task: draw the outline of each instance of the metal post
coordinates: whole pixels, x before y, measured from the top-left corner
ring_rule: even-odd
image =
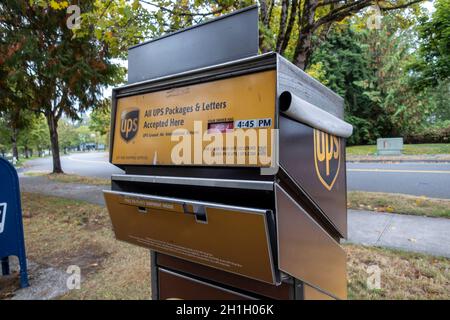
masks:
[[[9,261],[9,257],[5,257],[1,259],[2,271],[2,275],[8,275],[10,274]]]

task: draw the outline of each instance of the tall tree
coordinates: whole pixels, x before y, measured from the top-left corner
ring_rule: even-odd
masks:
[[[436,86],[442,81],[447,81],[450,77],[450,1],[446,0],[435,0],[435,10],[430,18],[427,14],[422,16],[417,27],[419,39],[418,60],[412,65],[412,69],[415,73],[414,80],[418,89],[429,86]]]
[[[60,119],[59,124],[59,142],[62,148],[64,153],[67,154],[68,150],[72,148],[78,147],[80,143],[80,139],[77,130],[76,126],[71,123],[66,119]]]
[[[409,69],[410,81],[409,85],[413,86],[417,95],[423,97],[423,99],[432,110],[428,114],[428,125],[444,126],[450,129],[450,2],[447,0],[436,0],[434,3],[435,11],[430,15],[424,14],[420,18],[416,27],[418,38],[418,48]]]
[[[19,47],[11,57],[20,56],[23,61],[20,65],[28,76],[27,88],[32,91],[33,101],[27,108],[45,115],[49,130],[53,160],[53,173],[59,173],[63,172],[60,161],[58,131],[58,120],[65,114],[68,118],[77,119],[79,113],[84,111],[93,106],[100,99],[103,87],[118,83],[123,75],[123,69],[118,65],[112,62],[112,56],[106,44],[97,40],[92,31],[76,37],[66,23],[67,15],[65,9],[68,5],[67,1],[60,2],[50,1],[49,5],[42,1],[34,1],[22,0],[16,1],[8,0],[0,7],[2,19],[2,25],[8,29],[10,38],[15,38],[16,42],[9,42],[10,46]],[[90,1],[80,1],[81,10],[90,11]]]
[[[275,51],[285,56],[289,50],[289,58],[298,66],[303,69],[307,67],[313,50],[314,42],[314,37],[334,24],[361,12],[370,6],[377,5],[381,12],[403,9],[425,0],[390,0],[386,1],[368,0],[261,0],[246,0],[242,1],[224,0],[211,1],[203,0],[185,0],[181,1],[153,0],[142,0],[139,2],[154,8],[151,14],[156,28],[155,32],[160,34],[188,26],[211,18],[255,3],[259,4],[260,12],[260,48],[261,52]]]
[[[101,101],[97,108],[94,109],[90,116],[89,127],[90,130],[98,133],[102,136],[106,137],[105,141],[105,145],[109,144],[110,125],[111,119],[111,101],[109,98]]]
[[[24,110],[33,98],[32,94],[27,85],[27,75],[23,67],[24,63],[17,53],[20,49],[22,45],[21,41],[17,39],[16,35],[4,25],[3,20],[0,20],[0,48],[0,115],[4,120],[4,125],[11,143],[13,157],[19,160],[19,154],[17,142],[21,130],[26,129],[29,125],[30,115]],[[0,4],[0,9],[2,8],[3,4]]]
[[[410,84],[411,74],[408,70],[408,66],[414,59],[415,35],[407,25],[399,24],[399,20],[386,15],[379,30],[371,30],[361,26],[359,19],[354,19],[348,24],[342,24],[332,28],[327,39],[320,44],[313,53],[308,71],[329,87],[344,97],[347,120],[353,124],[355,128],[354,135],[349,139],[349,143],[374,143],[377,138],[383,136],[406,136],[427,122],[432,114],[435,102],[426,95],[415,92]]]

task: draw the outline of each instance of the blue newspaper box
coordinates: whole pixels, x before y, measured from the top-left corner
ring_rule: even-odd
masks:
[[[22,288],[28,287],[28,280],[26,258],[24,238],[20,193],[18,176],[16,170],[7,160],[0,157],[0,256],[2,267],[2,275],[9,275],[9,256],[18,256],[20,267],[20,283]]]

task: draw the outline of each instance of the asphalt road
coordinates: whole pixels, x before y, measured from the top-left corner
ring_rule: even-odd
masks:
[[[415,195],[450,199],[450,164],[440,163],[399,163],[395,164],[379,163],[347,163],[347,180],[348,190],[354,190],[382,192],[410,194]],[[62,156],[62,163],[63,169],[66,173],[105,178],[109,178],[111,174],[124,172],[108,162],[108,157],[106,153],[78,153],[67,156]],[[26,170],[33,171],[51,171],[52,167],[51,158],[45,158],[28,161]]]
[[[439,198],[450,199],[450,164],[446,163],[397,163],[393,164],[383,163],[347,163],[347,180],[348,190],[357,190],[378,192],[399,193]]]
[[[61,157],[61,161],[64,172],[68,174],[75,174],[83,176],[90,176],[102,178],[110,178],[112,174],[119,173],[123,173],[123,171],[108,162],[108,153],[92,152],[89,153],[77,153]],[[28,161],[23,171],[52,171],[52,158],[50,157],[42,158]]]

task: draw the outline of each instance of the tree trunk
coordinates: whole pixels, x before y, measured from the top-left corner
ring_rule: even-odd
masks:
[[[319,0],[305,0],[301,21],[299,21],[300,30],[299,31],[299,37],[296,46],[294,54],[294,63],[301,69],[305,70],[308,65],[309,59],[312,52],[312,38],[314,31],[314,23],[315,11],[318,1]]]
[[[277,52],[281,52],[281,47],[284,41],[285,37],[285,32],[287,19],[288,13],[289,0],[282,0],[281,9],[280,19],[279,28],[276,46],[276,50]]]
[[[268,14],[269,16],[267,2],[266,0],[261,0],[260,3],[260,22],[265,28],[269,29],[270,27],[269,23],[268,22]],[[259,28],[259,47],[262,53],[270,52],[270,48],[267,47],[265,43],[264,35],[265,31],[261,28]]]
[[[308,65],[310,56],[312,51],[312,32],[310,31],[306,31],[302,33],[302,34],[299,38],[297,47],[294,55],[295,59],[294,62],[300,69],[305,70]]]
[[[13,157],[17,160],[19,160],[19,154],[18,150],[17,141],[18,130],[15,128],[12,129],[11,141],[12,145],[12,149]]]
[[[49,129],[51,146],[51,150],[53,161],[53,173],[63,173],[63,172],[60,159],[60,154],[59,145],[58,134],[57,130],[58,122],[55,116],[52,112],[49,112],[46,116]]]
[[[283,55],[289,43],[293,27],[295,23],[295,21],[297,14],[297,10],[299,10],[298,6],[300,6],[300,4],[299,0],[292,0],[291,3],[291,9],[288,24],[286,28],[286,30],[283,41],[282,40],[281,47],[279,52],[282,56]]]
[[[24,148],[25,157],[27,160],[30,156],[29,153],[29,149],[27,145],[25,145]]]
[[[260,3],[260,20],[265,24],[267,23],[268,19],[268,10],[267,1],[265,0],[261,0]]]

